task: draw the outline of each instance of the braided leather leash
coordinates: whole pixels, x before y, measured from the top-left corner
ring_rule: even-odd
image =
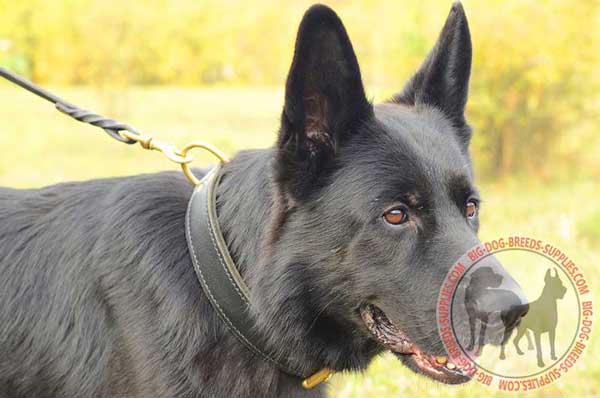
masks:
[[[227,156],[217,148],[203,141],[196,141],[189,144],[181,150],[172,145],[161,142],[148,135],[141,134],[131,126],[78,107],[66,101],[26,79],[0,66],[0,76],[38,96],[54,104],[56,109],[76,120],[101,128],[111,137],[120,142],[128,144],[138,143],[145,149],[160,151],[170,160],[180,165],[183,172],[192,184],[197,185],[201,182],[190,169],[189,163],[194,159],[187,153],[196,147],[206,150],[214,155],[224,164],[228,161]]]

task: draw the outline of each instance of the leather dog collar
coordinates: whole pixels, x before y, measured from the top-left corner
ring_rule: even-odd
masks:
[[[292,364],[279,358],[275,353],[267,349],[253,331],[255,322],[249,315],[250,304],[249,290],[238,270],[230,254],[218,223],[216,207],[216,187],[221,179],[220,167],[216,166],[200,182],[195,189],[189,202],[186,217],[186,237],[195,272],[204,292],[220,318],[231,332],[251,351],[264,360],[273,364],[286,373],[297,377],[304,378],[302,385],[306,388],[311,388],[324,381],[328,380],[333,371],[325,368],[312,375],[307,375],[300,371]]]

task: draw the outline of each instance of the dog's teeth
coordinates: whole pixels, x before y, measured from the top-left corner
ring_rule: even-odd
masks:
[[[451,362],[448,362],[446,365],[447,368],[451,370],[455,369],[456,367],[456,365]]]
[[[442,365],[446,363],[447,361],[447,357],[445,356],[438,356],[437,355],[436,360],[437,363]]]

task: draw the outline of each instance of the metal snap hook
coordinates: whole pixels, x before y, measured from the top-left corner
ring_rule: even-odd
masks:
[[[219,159],[222,164],[229,162],[229,158],[224,153],[214,146],[208,143],[201,141],[196,141],[191,143],[186,146],[180,151],[180,155],[184,158],[187,158],[189,151],[196,148],[204,149]],[[189,161],[184,163],[181,163],[181,167],[183,172],[191,183],[197,186],[201,184],[201,181],[193,173],[189,165]]]

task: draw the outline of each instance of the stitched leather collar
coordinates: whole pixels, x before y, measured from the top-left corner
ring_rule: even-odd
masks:
[[[204,292],[220,318],[231,332],[251,351],[264,360],[270,362],[286,373],[294,376],[303,378],[308,377],[303,383],[304,387],[311,388],[311,379],[317,383],[326,380],[332,372],[328,369],[322,370],[311,376],[299,371],[297,367],[279,357],[273,352],[267,349],[254,332],[255,321],[249,314],[250,306],[249,291],[231,257],[218,223],[216,209],[216,191],[220,178],[220,167],[217,166],[206,175],[195,189],[189,202],[186,217],[186,234],[188,246],[196,274]]]

